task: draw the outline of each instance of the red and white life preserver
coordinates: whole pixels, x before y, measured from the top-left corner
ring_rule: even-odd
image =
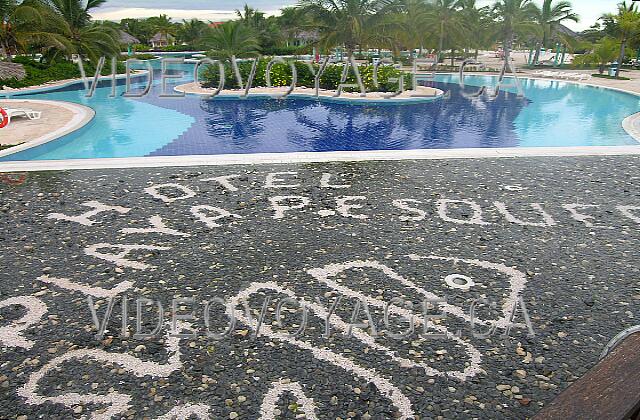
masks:
[[[5,127],[7,126],[9,122],[9,118],[8,115],[4,109],[0,108],[0,129]]]

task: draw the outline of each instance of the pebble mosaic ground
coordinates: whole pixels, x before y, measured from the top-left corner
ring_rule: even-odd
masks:
[[[596,363],[605,344],[621,330],[638,323],[640,298],[640,174],[638,157],[583,157],[381,162],[143,169],[1,174],[0,193],[0,418],[230,418],[386,419],[391,418],[529,418]],[[165,310],[160,332],[147,339],[121,335],[122,307],[127,306],[128,332],[136,333],[136,299],[159,301]],[[114,310],[100,339],[87,298],[91,298],[100,324],[111,297]],[[155,329],[156,305],[141,305],[142,331]],[[234,317],[237,324],[226,337],[210,337],[206,333],[222,333]],[[175,329],[186,336],[171,338],[172,316],[180,314]],[[422,302],[437,298],[447,301],[421,307]],[[413,323],[414,333],[395,337]],[[473,334],[488,331],[493,324],[495,331],[482,338]],[[297,303],[308,307],[306,323]],[[508,330],[514,305],[516,325]],[[474,331],[469,313],[475,301]],[[535,336],[529,335],[524,308]],[[222,298],[209,306],[205,320],[205,302]],[[276,322],[280,305],[282,326]]]

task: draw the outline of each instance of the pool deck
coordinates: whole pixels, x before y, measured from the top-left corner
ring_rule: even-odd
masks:
[[[77,418],[110,414],[115,418],[179,418],[265,419],[305,417],[309,419],[463,418],[528,419],[596,363],[607,342],[620,331],[639,322],[640,177],[638,156],[586,156],[379,162],[338,162],[178,168],[127,168],[0,175],[0,228],[3,251],[0,255],[0,418]],[[136,330],[136,298],[151,299],[163,305],[165,328],[147,339],[121,336],[121,297],[129,297],[129,333]],[[443,338],[426,337],[420,324],[407,337],[391,338],[407,329],[409,314],[420,323],[424,298],[447,297],[427,314],[447,314],[445,319],[434,319],[427,333],[460,334]],[[232,313],[238,321],[232,334],[216,339],[206,336],[205,301],[217,296],[230,303],[229,310],[217,302],[210,307],[210,333],[224,333]],[[379,337],[372,340],[371,323],[347,333],[358,299],[366,303]],[[108,296],[116,301],[105,335],[99,339],[86,298],[92,297],[98,319],[103,320]],[[177,313],[194,319],[178,321],[178,328],[189,326],[196,335],[170,338],[172,298],[192,298],[175,304]],[[469,316],[471,304],[481,297],[497,304],[495,310],[481,303],[476,309],[476,333],[486,332],[491,322],[499,326],[492,336],[474,337]],[[301,311],[285,296],[309,305],[307,328],[298,338],[291,336],[302,322]],[[142,333],[154,330],[156,311],[142,312]],[[501,336],[515,302],[520,305],[509,337]],[[336,301],[328,337],[323,339],[325,315]],[[248,318],[241,301],[246,300],[252,318],[265,314],[260,328]],[[415,303],[413,311],[390,301],[400,296]],[[277,325],[275,312],[284,301],[283,327]],[[530,336],[521,308],[524,304],[535,336]],[[390,325],[384,326],[384,307],[390,302]]]
[[[22,99],[18,100],[0,99],[0,107],[19,109],[24,108],[42,112],[41,118],[37,120],[30,120],[25,117],[12,118],[11,123],[0,130],[0,145],[15,145],[0,152],[0,157],[43,144],[71,133],[83,127],[92,121],[95,116],[95,111],[89,107],[69,102],[57,101]]]
[[[579,81],[567,80],[563,78],[550,78],[540,77],[534,73],[538,70],[523,69],[521,74],[517,74],[520,76],[536,79],[545,80],[553,80],[561,82],[575,83],[592,86],[596,86],[609,88],[636,94],[640,95],[640,70],[627,71],[623,71],[621,75],[630,79],[631,80],[620,80],[592,77],[591,79],[584,81]],[[588,75],[595,74],[598,72],[594,70],[573,70],[549,69],[549,70],[561,73],[578,73]]]
[[[52,140],[76,130],[87,124],[94,117],[94,112],[90,108],[76,104],[64,103],[57,101],[25,100],[14,100],[0,99],[0,108],[25,109],[41,112],[41,118],[37,120],[31,120],[23,116],[12,118],[11,123],[0,130],[0,145],[16,145],[28,142],[41,143],[40,139],[47,138]],[[50,133],[57,133],[58,137],[53,137]]]

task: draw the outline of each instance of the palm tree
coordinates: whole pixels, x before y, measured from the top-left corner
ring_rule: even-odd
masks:
[[[29,50],[38,51],[38,46],[43,53],[50,49],[56,49],[61,51],[70,50],[70,44],[64,36],[56,32],[57,28],[55,24],[56,17],[52,15],[51,10],[37,0],[26,0],[19,4],[13,0],[0,0],[0,52],[10,62],[12,53],[21,51],[25,53]]]
[[[535,34],[539,34],[539,27],[535,19],[540,15],[540,9],[530,0],[500,0],[493,6],[493,10],[498,20],[498,36],[503,41],[503,45],[506,71],[511,71],[511,52],[513,47],[513,43],[516,35]]]
[[[154,28],[152,26],[145,18],[144,20],[138,19],[122,19],[120,22],[120,26],[122,30],[131,35],[137,38],[144,44],[148,43],[155,33],[153,33]]]
[[[113,28],[103,24],[93,23],[89,12],[103,4],[108,0],[84,0],[39,0],[52,11],[48,16],[50,26],[69,41],[73,49],[65,51],[67,55],[74,53],[94,61],[103,56],[112,56],[120,53],[119,33]]]
[[[7,58],[11,62],[12,52],[17,49],[18,41],[15,29],[16,10],[18,6],[16,0],[0,0],[0,55]]]
[[[609,37],[604,37],[598,43],[594,45],[593,51],[589,54],[584,55],[583,59],[585,63],[597,63],[599,67],[599,73],[603,75],[606,65],[616,59],[618,55],[620,46],[618,41],[616,39]]]
[[[245,57],[250,57],[258,55],[259,49],[258,39],[254,34],[251,29],[241,22],[237,21],[229,21],[217,27],[204,37],[203,44],[212,49],[210,55],[215,58],[223,60],[228,60],[233,56],[240,58]]]
[[[579,16],[573,12],[572,6],[569,1],[559,1],[554,3],[554,0],[544,0],[543,5],[537,17],[537,21],[542,29],[542,43],[537,46],[534,58],[533,63],[537,63],[540,56],[541,48],[547,46],[549,42],[557,32],[557,29],[562,22],[568,20],[578,22],[579,20]]]
[[[246,3],[242,10],[235,9],[236,14],[241,21],[247,26],[255,29],[259,29],[263,24],[265,20],[265,13],[259,11],[250,7]]]
[[[192,19],[188,21],[184,19],[182,24],[177,31],[178,37],[181,41],[193,45],[199,42],[203,35],[206,29],[208,28],[207,24],[197,19]]]
[[[300,9],[295,7],[286,7],[281,9],[280,15],[276,17],[277,26],[279,27],[282,34],[286,41],[296,36],[301,30],[303,26],[302,22],[304,18],[304,14],[300,13]]]
[[[465,55],[470,47],[475,49],[475,57],[477,58],[479,49],[485,47],[490,43],[491,33],[489,26],[493,24],[490,14],[490,7],[487,6],[478,8],[476,4],[476,0],[458,0],[458,4],[461,9],[460,13],[465,25],[464,37],[465,47]]]
[[[267,18],[265,13],[252,8],[245,4],[242,10],[236,10],[236,14],[241,22],[251,29],[257,37],[260,44],[263,48],[270,48],[281,42],[285,39],[280,27],[277,24],[277,19],[274,17]]]
[[[618,13],[614,18],[620,43],[620,52],[615,77],[619,77],[620,69],[625,58],[625,49],[628,41],[637,38],[640,33],[640,14],[633,5],[628,8],[624,2],[620,4]]]
[[[400,50],[407,49],[411,52],[412,57],[416,48],[422,48],[425,44],[427,33],[424,28],[426,28],[429,8],[423,0],[401,0],[399,10],[386,16],[379,31],[372,36],[372,40],[376,40],[379,45],[389,45],[397,56]]]
[[[383,23],[387,13],[392,11],[397,7],[388,0],[301,0],[299,6],[310,19],[309,27],[318,30],[320,34],[320,45],[326,49],[338,46],[344,46],[347,52],[348,57],[352,56],[357,46],[364,47]]]
[[[176,34],[176,26],[167,15],[161,14],[160,16],[149,18],[148,21],[155,33],[158,33],[167,38]]]
[[[427,27],[434,28],[438,38],[438,53],[440,59],[446,46],[451,48],[453,57],[454,42],[463,38],[466,27],[462,14],[459,12],[460,8],[460,4],[459,0],[434,0],[430,5],[430,10],[427,17]]]

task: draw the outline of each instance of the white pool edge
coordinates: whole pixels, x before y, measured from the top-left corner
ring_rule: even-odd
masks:
[[[627,117],[623,120],[622,125],[623,129],[633,138],[640,143],[640,111]]]
[[[27,172],[51,170],[115,169],[134,167],[141,168],[200,166],[212,166],[290,163],[342,162],[445,159],[542,157],[609,156],[640,155],[640,145],[610,146],[490,148],[433,149],[360,151],[313,152],[207,155],[112,158],[0,162],[0,172]],[[49,135],[0,152],[0,158],[59,138],[82,127],[87,123],[61,135],[47,139]],[[640,97],[640,93],[614,87],[590,84],[585,82],[536,77],[532,75],[520,78],[569,83],[603,89],[610,89]],[[622,128],[640,144],[640,122],[637,130],[634,123],[640,120],[640,112],[629,116],[622,121]],[[49,90],[61,87],[57,85]],[[78,105],[66,102],[65,104]]]
[[[573,147],[505,148],[429,149],[411,150],[328,152],[265,153],[257,154],[241,154],[141,157],[35,161],[7,162],[0,163],[0,172],[24,172],[58,170],[117,169],[126,168],[147,168],[170,167],[272,164],[303,163],[380,161],[413,160],[428,160],[486,158],[551,157],[640,155],[640,145],[635,146],[597,146]]]
[[[66,109],[73,113],[71,120],[61,127],[42,136],[13,147],[0,151],[0,157],[11,155],[52,141],[74,132],[82,128],[91,122],[94,118],[96,114],[92,108],[82,105],[74,103],[62,101],[24,99],[23,99],[17,99],[17,101],[28,103],[42,104],[54,106]]]

